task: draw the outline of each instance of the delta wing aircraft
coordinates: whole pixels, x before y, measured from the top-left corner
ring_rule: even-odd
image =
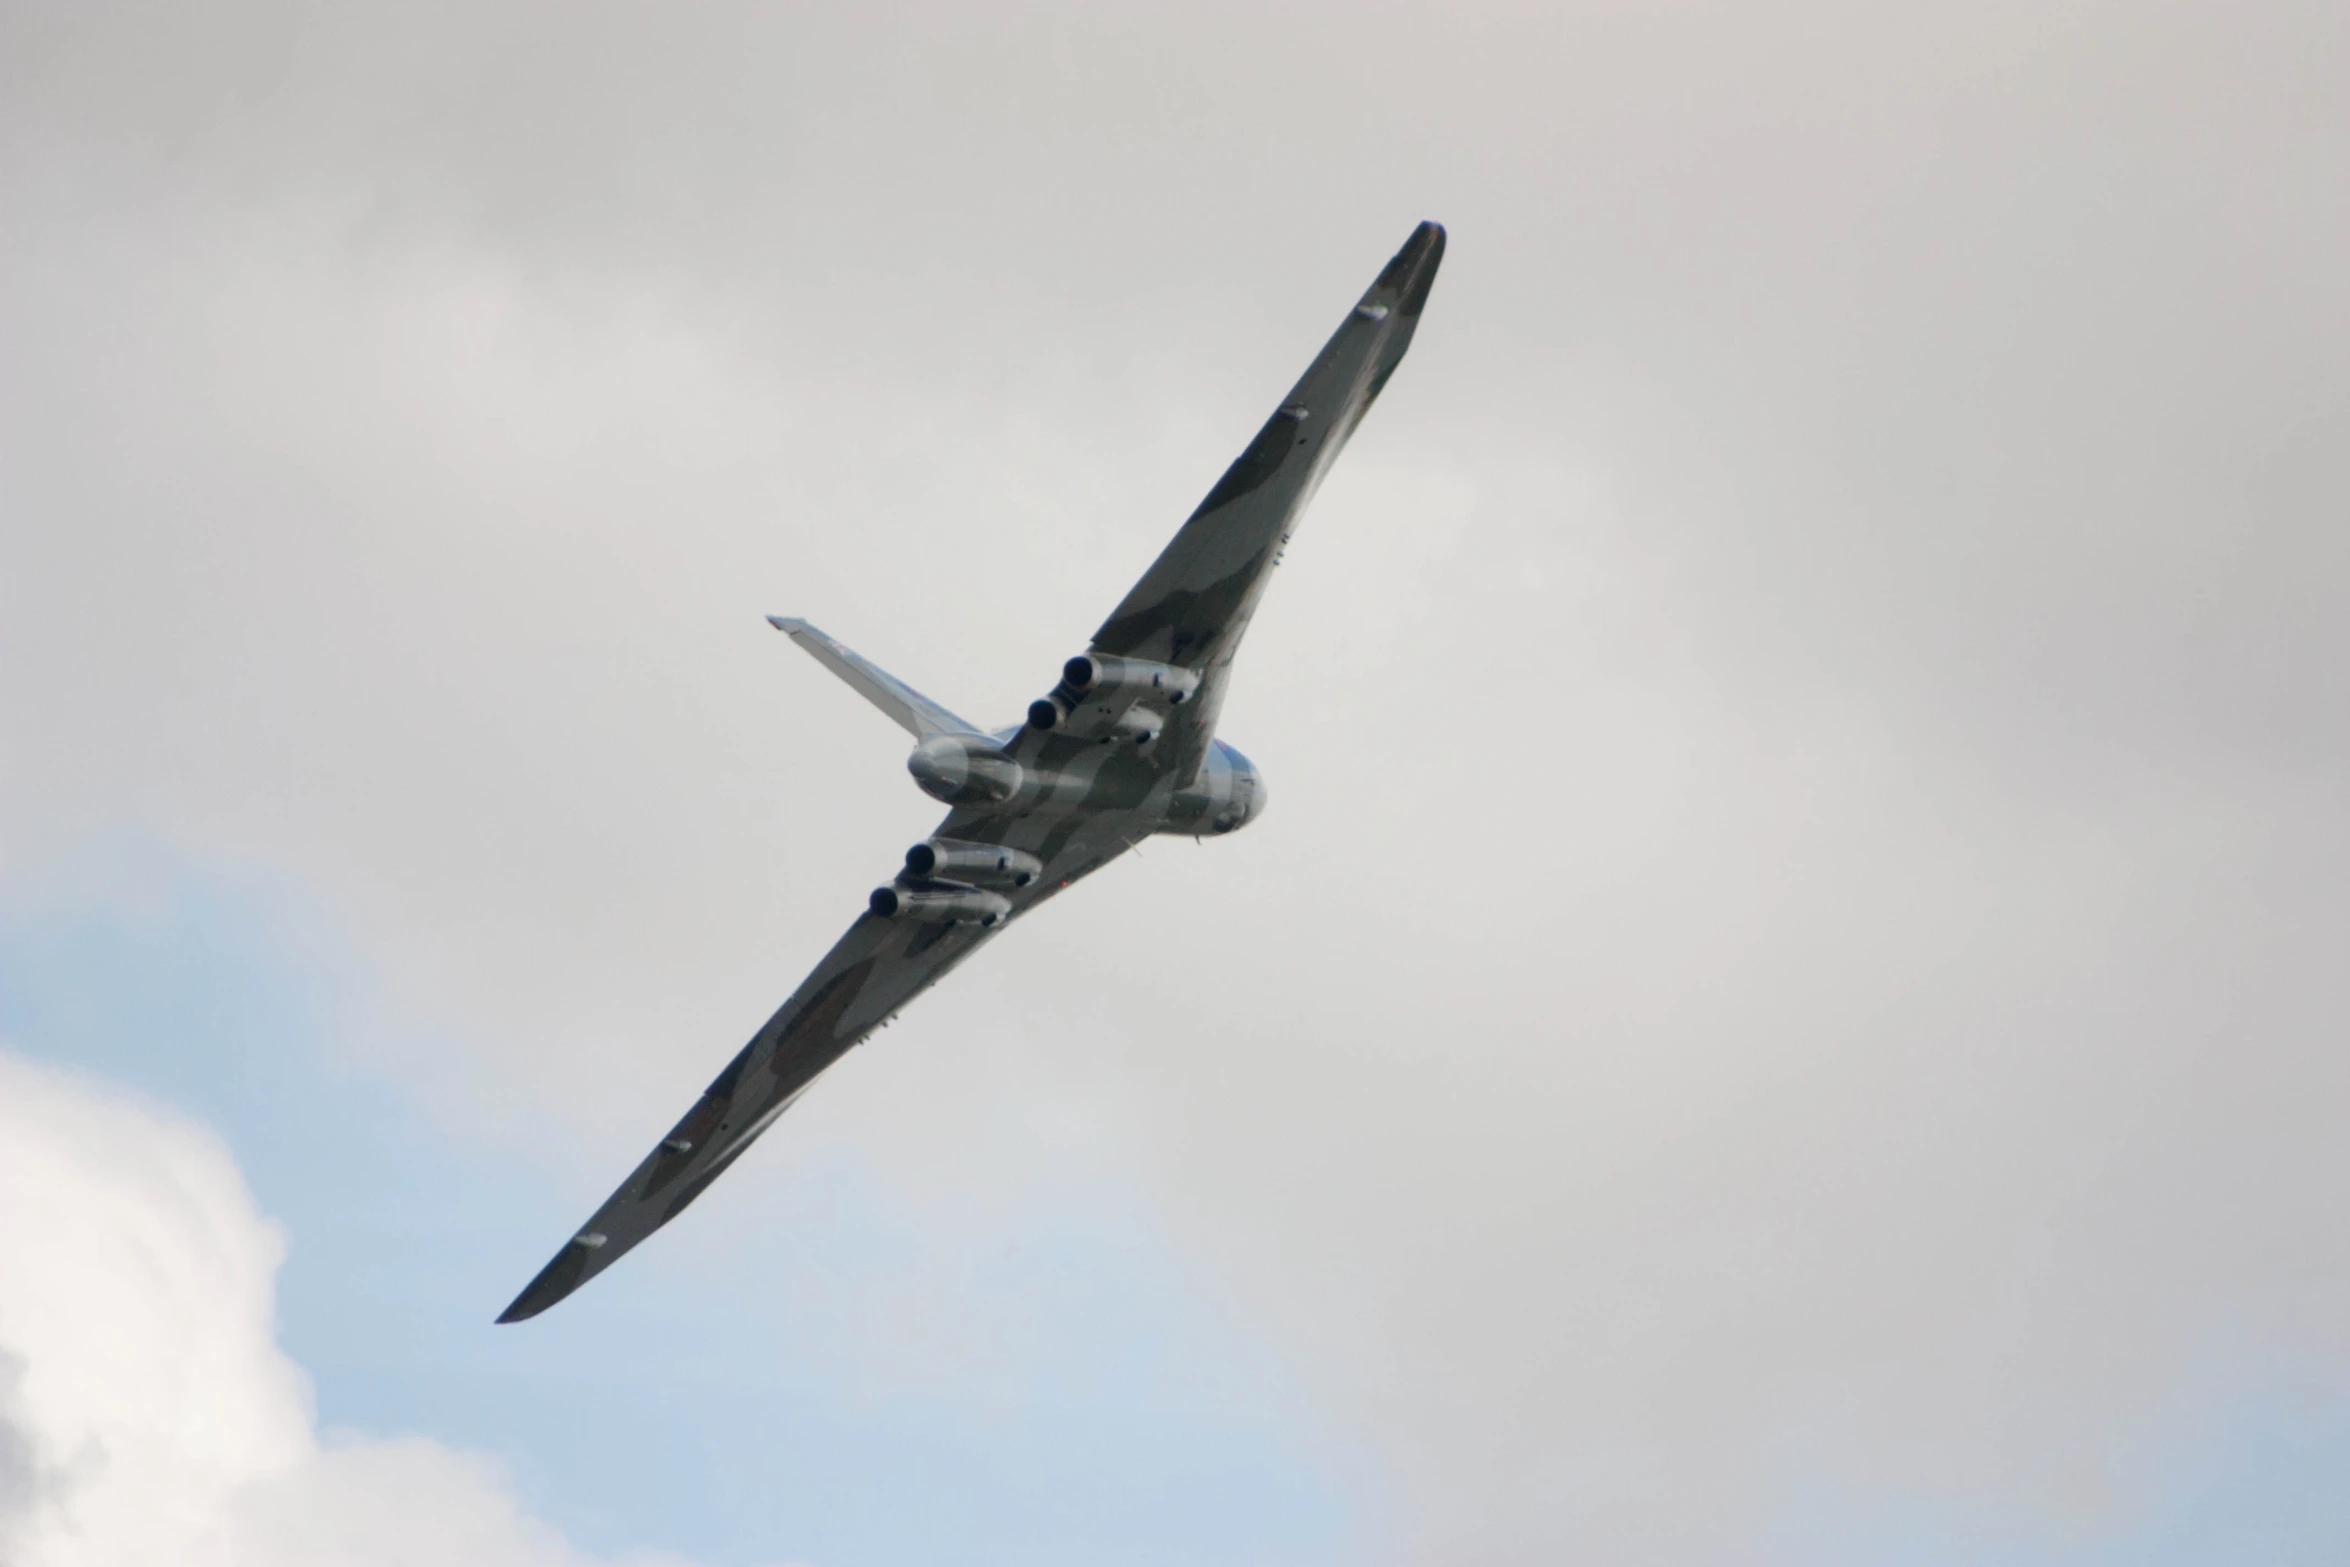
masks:
[[[917,739],[907,765],[919,787],[951,809],[816,968],[624,1182],[500,1316],[499,1322],[523,1321],[555,1305],[685,1209],[832,1064],[1006,925],[1155,833],[1202,836],[1234,832],[1263,813],[1267,788],[1253,763],[1214,734],[1225,685],[1241,637],[1309,498],[1406,353],[1444,253],[1444,229],[1421,223],[1272,415],[1047,696],[1031,704],[1025,724],[985,733],[800,619],[770,617],[776,626]]]

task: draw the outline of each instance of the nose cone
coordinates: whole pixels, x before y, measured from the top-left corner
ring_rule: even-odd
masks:
[[[1236,760],[1240,763],[1239,798],[1241,821],[1243,825],[1254,821],[1264,813],[1269,799],[1269,787],[1262,772],[1244,757],[1236,754]]]
[[[1268,797],[1268,789],[1261,771],[1243,754],[1220,739],[1215,744],[1229,777],[1229,793],[1210,823],[1217,833],[1240,830],[1262,814]]]

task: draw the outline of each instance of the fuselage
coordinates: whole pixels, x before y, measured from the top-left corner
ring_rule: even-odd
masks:
[[[1222,739],[1210,739],[1189,779],[1178,782],[1177,770],[1119,738],[1042,737],[1042,744],[1021,745],[1029,729],[1014,725],[988,736],[942,735],[923,740],[908,758],[908,769],[924,792],[949,805],[984,808],[994,816],[1060,818],[1076,815],[1128,817],[1141,834],[1221,835],[1240,829],[1262,814],[1268,793],[1261,771],[1244,755]],[[1027,752],[1025,761],[1015,758],[1016,748]]]

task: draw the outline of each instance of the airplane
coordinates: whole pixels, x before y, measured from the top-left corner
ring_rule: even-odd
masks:
[[[1263,814],[1268,792],[1257,767],[1214,733],[1235,651],[1307,502],[1407,352],[1446,247],[1443,227],[1423,221],[1354,306],[1319,355],[1160,555],[1020,725],[985,733],[802,620],[772,615],[770,622],[916,738],[908,766],[919,788],[951,809],[797,989],[618,1188],[496,1320],[514,1323],[547,1311],[683,1211],[834,1063],[1007,925],[1155,833],[1207,837],[1238,831]]]

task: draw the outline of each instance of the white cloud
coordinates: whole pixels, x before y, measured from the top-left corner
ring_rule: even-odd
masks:
[[[6,1567],[586,1567],[589,1559],[521,1508],[494,1461],[413,1437],[385,1440],[315,1431],[308,1378],[274,1343],[273,1288],[284,1240],[257,1210],[228,1149],[210,1131],[162,1108],[0,1050],[0,1543]]]
[[[337,13],[280,56],[267,9],[133,30],[170,60],[140,72],[114,33],[67,30],[21,94],[7,312],[0,849],[13,869],[74,835],[137,823],[199,862],[262,866],[332,913],[398,1005],[454,1043],[401,1069],[479,1071],[445,1105],[546,1130],[592,1203],[831,937],[931,812],[898,775],[896,737],[759,624],[762,610],[804,613],[978,719],[1012,715],[1131,579],[1411,219],[1451,220],[1455,245],[1413,359],[1331,480],[1251,636],[1227,727],[1271,771],[1274,813],[1229,845],[1152,847],[955,976],[778,1133],[802,1149],[849,1138],[931,1195],[1011,1184],[1055,1141],[1150,1184],[1193,1257],[1309,1366],[1334,1421],[1383,1455],[1399,1531],[1446,1558],[1694,1558],[1749,1526],[1790,1442],[1862,1471],[2036,1516],[2224,1361],[2316,1380],[2350,1351],[2341,950],[2350,945],[2342,274],[2338,7],[1724,7],[1329,21],[1273,7],[1146,38],[1041,6],[1004,25],[899,12],[834,33],[770,7],[633,31],[624,15]]]

